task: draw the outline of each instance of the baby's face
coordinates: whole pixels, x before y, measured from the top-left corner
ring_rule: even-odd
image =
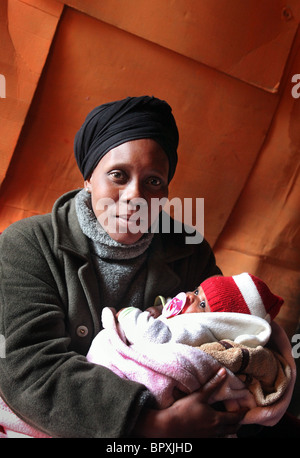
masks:
[[[187,292],[186,295],[186,303],[184,309],[182,313],[197,313],[210,312],[210,308],[208,302],[201,286],[198,286],[198,288],[192,292]]]

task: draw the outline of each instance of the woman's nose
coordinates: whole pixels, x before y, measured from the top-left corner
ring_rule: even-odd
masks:
[[[141,200],[140,205],[142,205],[144,200],[144,202],[145,202],[143,190],[141,183],[137,180],[132,180],[126,187],[123,194],[123,200],[125,200],[129,203],[130,201],[137,200]],[[135,206],[138,202],[134,202]]]

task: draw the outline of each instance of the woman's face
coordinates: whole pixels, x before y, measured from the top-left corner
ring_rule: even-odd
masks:
[[[153,139],[141,139],[127,142],[114,148],[104,156],[94,170],[89,180],[85,181],[85,186],[91,193],[93,210],[99,222],[109,235],[118,242],[125,244],[131,244],[139,240],[158,216],[161,209],[157,209],[157,199],[168,198],[168,180],[169,164],[168,159],[162,148]]]

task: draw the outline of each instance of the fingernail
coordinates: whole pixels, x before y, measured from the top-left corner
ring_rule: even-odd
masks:
[[[226,377],[227,373],[225,368],[220,368],[217,373],[219,377],[223,377],[222,378]]]

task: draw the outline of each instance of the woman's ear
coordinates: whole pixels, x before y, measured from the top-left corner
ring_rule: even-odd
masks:
[[[91,182],[90,178],[84,181],[84,189],[89,193],[91,193]]]

